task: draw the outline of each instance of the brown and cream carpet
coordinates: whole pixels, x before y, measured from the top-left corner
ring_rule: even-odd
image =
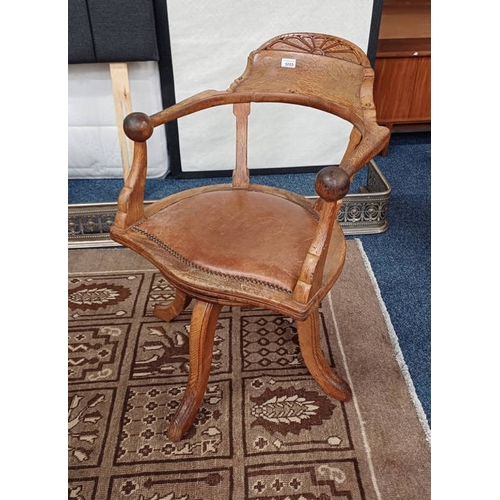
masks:
[[[69,371],[68,442],[69,498],[77,500],[330,500],[430,500],[430,449],[427,429],[415,405],[392,344],[390,328],[359,241],[348,241],[348,256],[342,276],[321,307],[324,352],[332,365],[352,385],[354,400],[343,404],[323,394],[302,363],[294,323],[285,317],[260,309],[223,308],[217,327],[212,370],[207,393],[192,430],[180,443],[171,443],[166,436],[167,424],[178,406],[188,374],[189,310],[168,325],[152,315],[153,305],[173,298],[169,284],[143,259],[122,248],[69,250]]]

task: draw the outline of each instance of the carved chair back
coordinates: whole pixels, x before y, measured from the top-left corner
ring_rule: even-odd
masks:
[[[320,215],[316,235],[311,245],[294,291],[294,300],[303,303],[307,302],[320,286],[331,233],[342,199],[348,193],[350,181],[356,172],[385,147],[389,134],[387,128],[378,126],[373,98],[374,73],[364,52],[354,44],[341,38],[328,35],[309,33],[292,33],[275,37],[251,53],[244,73],[224,91],[210,90],[202,92],[151,116],[134,112],[125,119],[124,130],[128,137],[134,141],[134,158],[132,168],[119,199],[115,226],[123,230],[144,217],[144,186],[146,178],[146,141],[157,126],[207,108],[231,104],[236,118],[236,163],[231,184],[234,189],[247,189],[250,185],[247,157],[248,119],[252,102],[274,102],[295,104],[322,110],[349,121],[353,126],[348,146],[339,167],[326,167],[317,175],[315,187],[320,198],[314,207]]]

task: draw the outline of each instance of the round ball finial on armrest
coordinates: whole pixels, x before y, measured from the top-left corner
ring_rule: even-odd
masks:
[[[140,112],[134,112],[126,116],[123,125],[124,131],[128,138],[136,142],[144,142],[151,137],[154,130],[154,127],[150,118],[147,114]]]
[[[331,202],[335,202],[345,197],[349,190],[350,186],[350,179],[348,174],[342,169],[338,167],[332,166],[323,168],[317,175],[315,181],[315,190],[320,197],[326,201]]]

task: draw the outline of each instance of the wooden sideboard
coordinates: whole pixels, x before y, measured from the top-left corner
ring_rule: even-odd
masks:
[[[430,0],[385,0],[382,13],[375,67],[374,99],[377,110],[377,119],[380,124],[388,126],[392,130],[430,130],[431,114],[431,9]],[[387,154],[387,147],[381,154]]]

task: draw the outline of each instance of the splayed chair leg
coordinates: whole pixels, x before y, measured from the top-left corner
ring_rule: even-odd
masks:
[[[190,368],[187,386],[182,401],[173,418],[168,430],[168,436],[171,441],[179,441],[191,426],[196,416],[206,390],[211,367],[214,339],[218,317],[222,306],[217,304],[213,304],[200,301],[195,301],[191,321],[189,341],[189,358]]]
[[[183,292],[176,288],[174,300],[170,304],[166,305],[156,305],[153,312],[155,316],[164,321],[169,322],[177,317],[184,309],[188,307],[192,299]]]
[[[320,346],[319,312],[317,306],[305,321],[297,321],[299,344],[304,361],[309,371],[313,377],[318,383],[325,393],[341,401],[349,401],[352,397],[352,393],[348,384],[333,371],[325,359]]]

